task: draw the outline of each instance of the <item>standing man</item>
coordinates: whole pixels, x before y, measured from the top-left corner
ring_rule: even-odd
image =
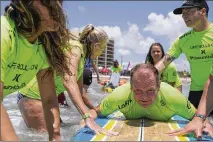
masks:
[[[189,101],[197,108],[202,95],[204,86],[207,79],[210,73],[210,69],[213,61],[213,24],[208,21],[208,13],[209,9],[208,5],[205,0],[189,0],[184,3],[180,8],[178,8],[173,11],[174,14],[182,14],[182,17],[187,27],[191,27],[192,29],[176,39],[172,45],[169,49],[167,54],[165,55],[163,59],[156,64],[156,67],[160,73],[167,67],[168,63],[169,64],[175,59],[179,57],[181,53],[185,54],[190,64],[191,72],[191,80],[192,80],[190,88],[189,97]]]

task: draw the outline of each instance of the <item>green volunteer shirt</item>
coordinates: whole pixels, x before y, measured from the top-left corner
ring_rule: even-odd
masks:
[[[167,83],[171,82],[175,82],[175,83],[174,87],[176,88],[182,85],[182,83],[179,76],[177,72],[176,66],[172,61],[162,73],[160,79],[162,81]]]
[[[38,72],[39,70],[44,69],[49,67],[45,53],[44,49],[43,49],[42,45],[37,42],[33,44],[29,43],[27,39],[18,33],[15,27],[14,23],[10,18],[5,16],[1,16],[1,80],[4,84],[4,89],[3,91],[4,97],[9,94],[14,92],[22,88],[28,84]]]
[[[113,66],[111,68],[112,73],[117,73],[121,72],[122,68],[119,64],[119,66],[117,68]]]
[[[213,59],[213,24],[211,23],[210,22],[210,26],[205,30],[201,32],[195,32],[194,30],[190,30],[190,31],[184,34],[175,40],[172,46],[169,48],[168,53],[171,56],[177,58],[179,57],[182,52],[186,55],[188,62],[189,60],[191,71],[191,79],[192,81],[190,89],[192,91],[196,91],[203,90],[205,82],[206,82],[210,73],[210,70]]]
[[[20,90],[20,93],[30,98],[37,99],[41,99],[40,96],[40,95],[37,82],[36,77],[25,87]],[[77,79],[81,79],[80,78],[83,73],[84,67],[84,59],[83,46],[77,41],[71,41],[71,49],[74,45],[75,46],[79,47],[82,53],[82,54],[79,65],[78,66],[78,70]],[[54,76],[55,82],[56,94],[58,95],[66,90],[63,85],[63,84],[62,80],[60,76],[56,76],[56,75]]]
[[[181,116],[187,119],[192,119],[192,118],[196,111],[194,107],[178,90],[174,88],[170,85],[166,83],[162,82],[157,96],[155,101],[152,105],[147,108],[143,108],[141,105],[136,102],[134,98],[133,93],[130,88],[130,83],[128,83],[117,88],[110,94],[105,98],[102,101],[100,105],[100,109],[102,116],[106,116],[112,113],[117,110],[118,110],[123,113],[126,118],[129,119],[149,118],[150,119],[164,121],[168,121],[172,116],[177,115]]]
[[[211,72],[212,77],[213,75],[213,65],[212,63]]]

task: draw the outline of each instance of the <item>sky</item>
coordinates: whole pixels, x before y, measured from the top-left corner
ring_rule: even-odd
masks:
[[[137,63],[140,63],[145,61],[146,56],[151,44],[154,42],[159,42],[163,45],[165,52],[166,52],[176,38],[189,30],[182,19],[181,15],[174,15],[173,12],[174,9],[182,5],[183,1],[65,1],[63,6],[67,15],[70,30],[74,32],[78,32],[82,30],[87,24],[92,24],[105,30],[111,39],[114,39],[115,43],[115,52],[114,59],[117,59],[121,64],[121,57],[123,60],[123,65],[124,67],[128,64],[129,60],[132,66]],[[184,70],[190,71],[188,62],[187,62],[184,54],[174,61],[179,71]],[[213,1],[207,1],[210,9],[209,14],[209,21],[213,23]],[[1,16],[4,12],[4,8],[9,2],[4,0],[1,4]]]

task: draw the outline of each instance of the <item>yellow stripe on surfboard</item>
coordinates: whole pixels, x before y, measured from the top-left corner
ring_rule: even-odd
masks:
[[[111,130],[114,126],[116,122],[115,120],[109,120],[109,121],[104,127],[104,129],[109,130]],[[90,141],[103,141],[105,139],[106,135],[102,134],[101,134],[94,136],[92,140]]]
[[[172,119],[169,123],[168,121],[168,124],[172,130],[176,130],[180,129],[180,128],[177,123],[173,120]],[[182,136],[175,136],[176,140],[179,141],[190,141],[188,137]]]
[[[109,121],[103,128],[107,130],[112,130],[116,123],[116,120],[109,120]],[[96,135],[90,140],[93,141],[104,141],[102,140],[106,139],[106,135],[102,134],[98,134],[100,135]],[[120,112],[118,112],[114,115],[115,117],[120,115]]]

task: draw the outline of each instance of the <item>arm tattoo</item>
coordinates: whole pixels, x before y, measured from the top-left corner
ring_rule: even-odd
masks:
[[[165,56],[164,65],[166,65],[172,62],[175,58],[167,54]]]
[[[175,58],[167,54],[155,65],[155,66],[159,72],[159,73],[163,73],[162,72]]]

